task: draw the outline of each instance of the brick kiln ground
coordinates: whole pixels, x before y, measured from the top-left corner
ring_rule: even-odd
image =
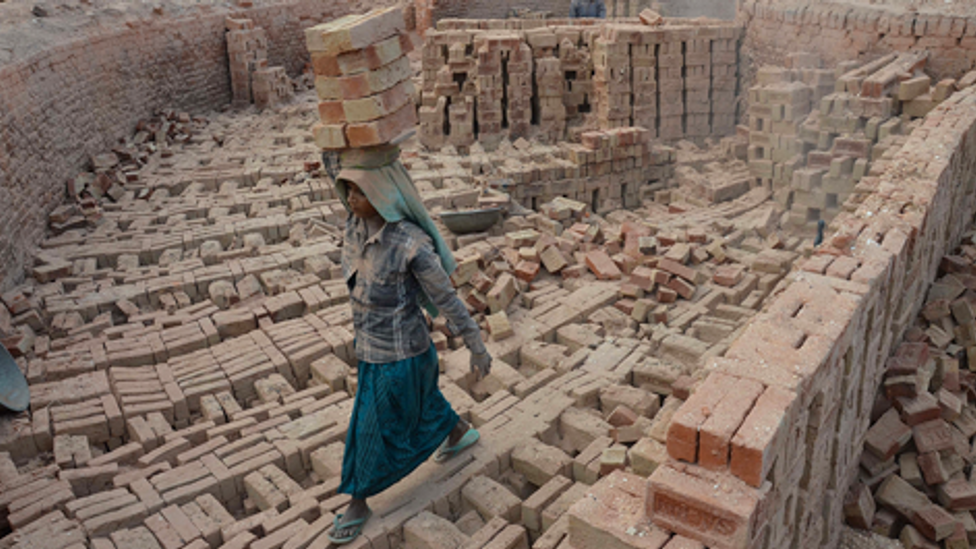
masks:
[[[2,321],[22,329],[12,345],[32,384],[34,416],[8,418],[4,424],[4,508],[19,544],[60,531],[59,541],[112,537],[120,548],[127,536],[153,536],[168,548],[174,528],[186,544],[198,538],[228,542],[239,531],[250,530],[263,540],[320,532],[346,500],[334,495],[355,373],[351,347],[352,330],[344,285],[335,278],[344,212],[320,169],[309,129],[316,116],[309,93],[274,111],[189,117],[165,112],[187,137],[164,152],[134,154],[140,145],[98,157],[99,165],[128,174],[129,183],[96,206],[59,208],[52,216],[59,233],[43,242],[31,283],[3,295]],[[461,413],[482,429],[484,442],[469,455],[446,467],[430,463],[372,503],[378,514],[365,533],[376,544],[436,535],[465,539],[488,535],[498,514],[518,526],[509,535],[541,547],[557,546],[568,530],[566,512],[597,479],[619,468],[644,476],[663,460],[667,421],[680,403],[671,386],[689,387],[701,357],[721,353],[789,270],[804,241],[778,232],[768,193],[759,188],[714,208],[696,198],[700,190],[692,185],[658,192],[670,205],[647,201],[642,209],[592,216],[585,204],[562,198],[539,206],[544,213],[510,218],[489,233],[451,237],[462,263],[456,278],[462,295],[483,322],[496,363],[492,376],[476,384],[467,369],[466,351],[438,332],[444,370],[443,389]],[[490,157],[422,153],[409,145],[404,156],[432,209],[498,203],[502,195],[474,187]],[[565,149],[526,142],[497,153],[511,161],[549,166]],[[722,162],[721,154],[686,145],[656,153],[692,166]],[[637,517],[625,527],[656,529]],[[452,520],[418,514],[426,508]],[[12,467],[38,455],[26,469]]]

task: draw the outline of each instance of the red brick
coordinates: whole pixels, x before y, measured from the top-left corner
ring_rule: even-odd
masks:
[[[894,409],[890,409],[867,431],[865,438],[865,449],[869,451],[882,460],[886,460],[892,457],[911,440],[912,432],[911,428],[903,423]]]
[[[668,283],[668,287],[676,292],[680,297],[691,300],[695,292],[695,286],[687,281],[680,278],[674,278]]]
[[[912,428],[912,434],[916,447],[920,454],[931,452],[938,452],[944,450],[949,450],[953,448],[952,438],[949,425],[943,419],[938,419],[918,425]]]
[[[669,537],[667,533],[648,525],[646,521],[644,500],[646,491],[646,480],[636,475],[625,473],[619,470],[613,472],[596,483],[588,491],[586,497],[582,498],[569,509],[569,539],[574,547],[634,547],[634,537],[639,536],[641,548],[652,549],[660,548],[666,543]]]
[[[662,258],[658,263],[657,268],[680,277],[688,281],[695,281],[695,270],[668,258]]]
[[[516,277],[526,282],[532,282],[537,277],[540,270],[540,263],[525,260],[518,263],[515,268],[515,273]]]
[[[683,400],[687,400],[690,396],[694,381],[689,375],[681,375],[673,382],[671,387],[673,395],[677,398]]]
[[[479,292],[486,295],[490,290],[494,283],[492,279],[479,270],[471,277],[470,284]]]
[[[335,100],[331,101],[319,101],[318,108],[320,118],[324,124],[340,124],[346,121],[345,113],[343,107],[343,102],[340,100]]]
[[[708,420],[715,408],[737,380],[724,374],[712,373],[677,411],[673,416],[668,431],[666,443],[668,453],[673,459],[686,461],[692,463],[696,462],[698,458],[699,431],[702,425]]]
[[[606,420],[611,426],[618,427],[631,425],[636,421],[638,416],[634,411],[627,407],[619,404],[607,417]]]
[[[346,128],[346,135],[350,148],[360,148],[388,143],[406,131],[412,129],[417,123],[416,109],[413,104],[408,103],[392,115],[375,121],[357,124],[349,124]]]
[[[976,487],[970,482],[963,478],[958,477],[950,480],[937,488],[939,502],[950,511],[971,511],[976,510]]]
[[[700,427],[699,462],[703,467],[715,470],[724,469],[728,464],[730,450],[729,443],[757,399],[763,392],[764,388],[762,384],[752,380],[740,379],[734,381],[728,392],[716,406],[713,415]]]
[[[771,466],[785,442],[789,425],[790,412],[796,401],[795,393],[777,387],[771,386],[760,396],[755,405],[733,438],[730,465],[732,473],[750,485],[758,487],[764,481]]]
[[[718,473],[712,473],[693,466],[677,463],[668,463],[657,468],[648,481],[647,514],[658,526],[684,536],[701,541],[712,549],[735,549],[747,547],[754,534],[751,528],[761,501],[758,492],[738,480]]]
[[[950,514],[939,506],[933,504],[915,511],[910,518],[912,524],[927,538],[933,541],[940,541],[951,535],[954,530],[956,519]]]
[[[406,31],[402,9],[397,6],[392,8],[375,9],[366,14],[349,15],[309,28],[305,30],[306,46],[310,52],[321,52],[334,55],[344,52],[363,49],[384,39]]]
[[[676,291],[668,287],[659,287],[657,293],[657,300],[661,303],[673,303],[677,300],[678,294]]]
[[[875,502],[872,494],[869,488],[858,481],[851,487],[846,496],[844,502],[844,511],[847,524],[856,528],[864,530],[868,530],[871,526],[876,508]]]
[[[938,452],[930,452],[917,455],[917,464],[922,473],[926,483],[930,485],[938,485],[944,483],[948,480],[948,475],[943,466]]]
[[[901,343],[895,353],[895,356],[906,361],[916,369],[925,365],[929,358],[929,349],[928,344],[919,342],[920,343]]]
[[[631,284],[633,284],[646,292],[650,292],[654,286],[654,270],[641,266],[632,270],[629,280]]]
[[[585,265],[601,280],[616,280],[621,278],[622,274],[620,270],[609,256],[603,250],[592,250],[585,255]]]
[[[933,420],[938,419],[943,415],[937,399],[929,393],[923,392],[912,399],[908,398],[901,398],[897,399],[896,403],[901,410],[901,419],[909,426],[913,426]]]
[[[715,273],[713,276],[713,281],[720,286],[729,287],[733,287],[741,281],[744,276],[744,268],[739,265],[725,265],[717,268]]]
[[[312,52],[311,55],[313,74],[320,76],[336,77],[341,75],[337,56],[333,55],[316,52]]]

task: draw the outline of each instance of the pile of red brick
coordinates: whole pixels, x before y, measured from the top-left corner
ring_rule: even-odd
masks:
[[[359,148],[389,143],[412,129],[417,122],[411,66],[406,54],[412,50],[412,41],[406,30],[403,14],[399,7],[375,10],[363,15],[350,15],[306,30],[306,45],[311,54],[321,122],[313,128],[316,142],[323,149]]]
[[[976,486],[970,482],[972,465],[976,460],[972,444],[976,429],[976,375],[972,368],[976,359],[976,247],[966,243],[954,255],[943,258],[941,265],[942,276],[930,288],[920,315],[886,365],[883,384],[872,409],[872,424],[865,437],[860,479],[851,489],[845,501],[845,514],[849,524],[901,540],[905,547],[968,547],[976,538],[976,525],[971,514],[976,508]]]
[[[66,190],[71,202],[56,207],[48,216],[48,226],[55,234],[96,224],[102,219],[104,205],[112,209],[124,197],[127,189],[141,186],[139,171],[155,156],[167,158],[173,155],[173,148],[187,142],[201,131],[209,123],[205,117],[169,109],[162,109],[155,112],[153,116],[137,122],[134,134],[108,151],[91,157],[89,168],[67,181]],[[56,268],[49,265],[41,271],[52,271]],[[42,275],[42,279],[50,278],[50,273]],[[65,269],[63,262],[59,268]]]

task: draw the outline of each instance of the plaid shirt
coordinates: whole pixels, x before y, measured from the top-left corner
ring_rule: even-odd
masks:
[[[343,276],[350,289],[350,299],[356,333],[355,346],[357,358],[367,363],[382,364],[411,358],[426,352],[430,344],[428,325],[418,301],[422,290],[445,317],[452,332],[462,337],[470,350],[477,353],[485,351],[479,328],[459,298],[434,249],[431,238],[418,226],[408,221],[387,224],[378,232],[368,239],[365,221],[350,215],[347,223],[342,255]]]

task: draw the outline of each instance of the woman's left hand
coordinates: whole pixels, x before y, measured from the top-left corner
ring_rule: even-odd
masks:
[[[472,352],[470,356],[470,365],[471,371],[476,373],[478,379],[481,379],[490,373],[492,358],[488,352],[486,351],[480,353],[476,353]]]

